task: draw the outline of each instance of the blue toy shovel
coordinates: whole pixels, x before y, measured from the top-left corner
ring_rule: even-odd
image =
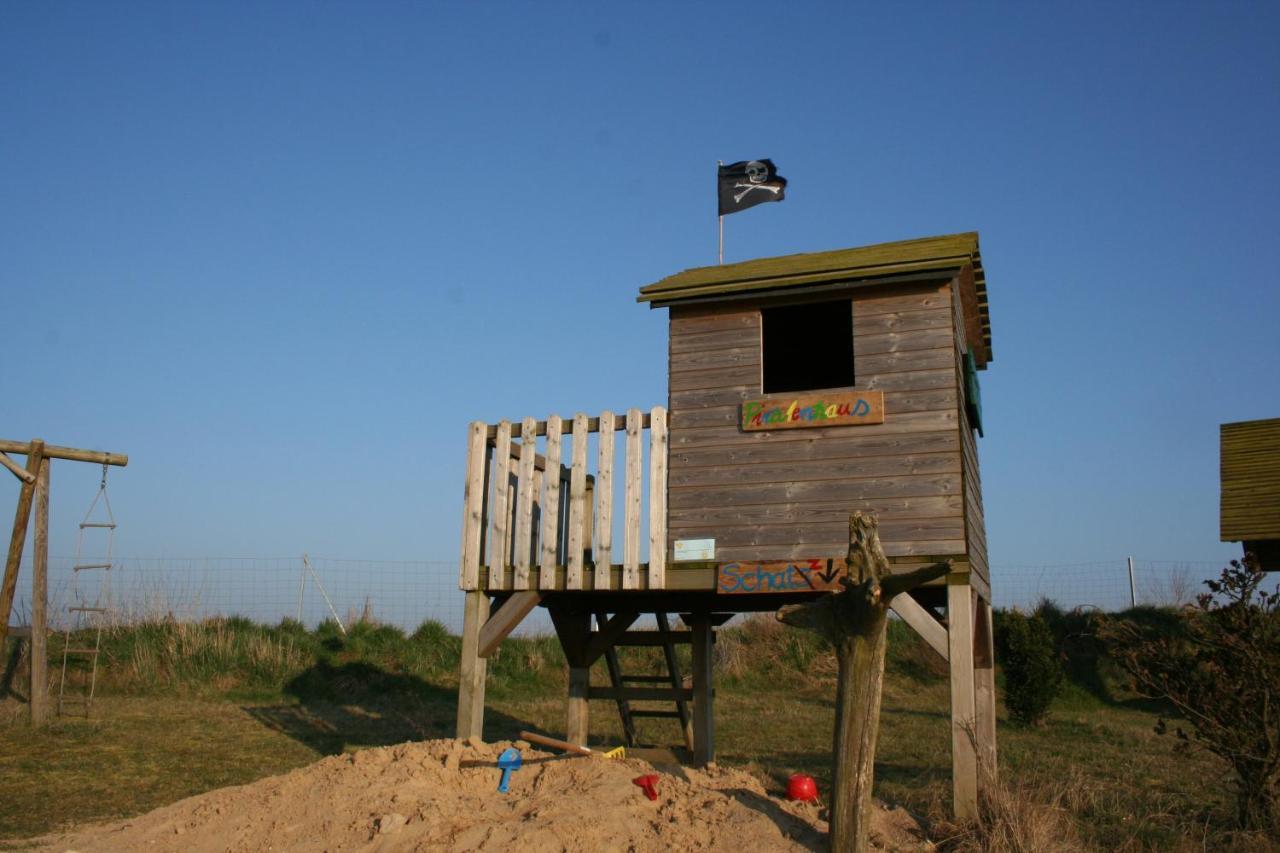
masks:
[[[514,748],[507,748],[498,756],[497,766],[503,772],[497,790],[502,793],[508,792],[509,781],[512,772],[522,767],[522,757],[520,751]]]

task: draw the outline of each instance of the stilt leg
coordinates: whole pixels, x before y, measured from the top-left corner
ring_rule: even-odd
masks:
[[[953,806],[957,818],[968,819],[976,818],[978,814],[977,783],[978,763],[975,745],[976,730],[973,615],[973,593],[966,576],[948,578],[948,602],[947,611],[949,642],[953,776]]]
[[[704,765],[714,761],[715,749],[715,732],[713,706],[713,654],[714,632],[710,620],[705,616],[695,617],[690,625],[692,634],[693,720],[694,751],[693,760],[694,765]]]
[[[31,718],[33,726],[44,726],[49,718],[47,631],[47,598],[49,493],[50,481],[50,460],[42,457],[36,483],[35,500],[35,536],[34,540],[31,623],[31,659],[30,700]]]
[[[583,746],[587,744],[589,729],[589,711],[588,692],[590,677],[590,667],[570,667],[569,674],[566,731],[566,741]]]
[[[569,611],[558,607],[550,607],[549,611],[569,669],[569,678],[566,711],[566,740],[572,743],[586,746],[589,730],[589,710],[588,693],[591,661],[587,657],[588,641],[592,638],[590,613]]]
[[[975,708],[981,778],[984,783],[996,781],[997,776],[996,719],[996,695],[994,679],[994,654],[991,604],[978,597],[976,610],[974,659],[975,663]]]
[[[483,738],[485,683],[487,661],[479,656],[479,633],[489,614],[490,602],[484,590],[468,591],[465,600],[458,696],[457,737],[462,740],[470,737]]]

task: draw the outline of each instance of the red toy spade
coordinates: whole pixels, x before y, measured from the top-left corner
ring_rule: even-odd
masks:
[[[647,797],[652,801],[658,800],[658,794],[656,790],[656,784],[659,778],[657,774],[649,774],[637,777],[632,780],[634,784],[642,788]]]

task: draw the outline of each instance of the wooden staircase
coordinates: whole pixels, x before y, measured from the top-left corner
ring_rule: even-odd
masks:
[[[689,707],[693,692],[681,673],[675,648],[677,644],[691,644],[691,632],[687,630],[672,630],[667,613],[659,612],[656,616],[657,630],[625,632],[604,651],[604,656],[612,687],[591,687],[588,691],[588,699],[613,699],[617,705],[623,728],[626,747],[638,746],[635,720],[639,718],[668,718],[678,720],[686,750],[692,752],[694,747],[692,722]],[[619,647],[657,647],[662,649],[665,674],[628,674],[623,672],[617,651]],[[646,707],[634,708],[631,702],[670,703],[675,707],[662,708]],[[604,624],[604,614],[597,614],[597,623]]]

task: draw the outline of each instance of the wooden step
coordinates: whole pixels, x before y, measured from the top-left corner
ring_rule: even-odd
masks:
[[[694,691],[690,688],[614,687],[591,686],[588,691],[588,699],[604,699],[636,701],[675,701],[679,700],[692,701]]]
[[[660,710],[632,709],[630,714],[634,717],[657,718],[674,718],[678,719],[682,716],[678,710]]]
[[[113,567],[111,563],[100,563],[96,564],[81,564],[73,566],[74,571],[101,569],[109,570]]]

